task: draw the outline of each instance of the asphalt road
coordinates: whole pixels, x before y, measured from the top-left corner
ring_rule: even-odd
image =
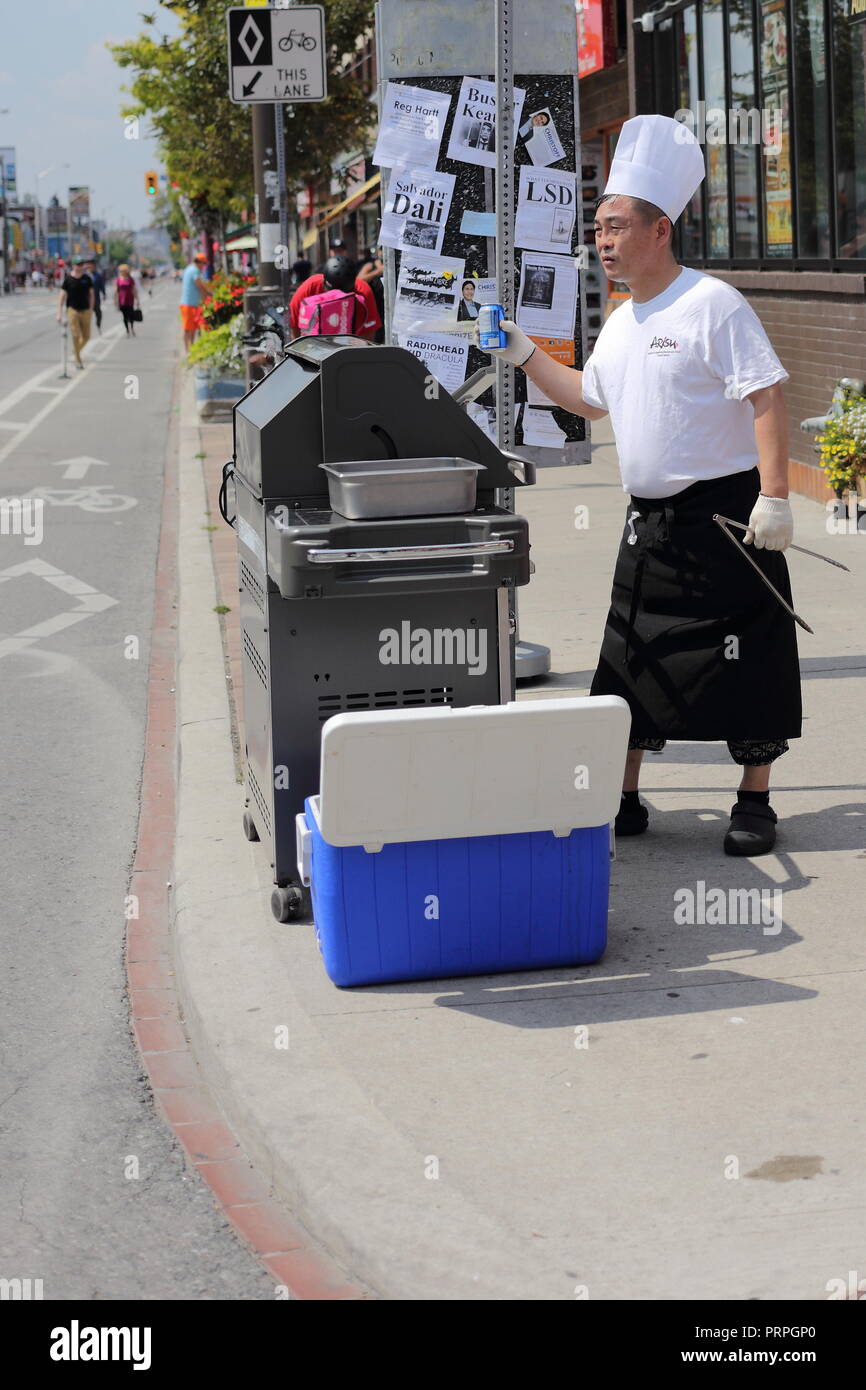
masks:
[[[143,299],[144,320],[135,339],[126,339],[109,304],[102,331],[86,351],[87,369],[58,380],[60,333],[54,321],[55,295],[42,291],[0,300],[0,498],[26,500],[44,488],[40,543],[38,509],[0,512],[0,678],[3,718],[2,834],[0,838],[0,916],[4,961],[0,1045],[0,1277],[42,1279],[45,1299],[273,1299],[274,1284],[234,1235],[151,1106],[128,1031],[122,946],[124,901],[136,834],[145,722],[147,673],[164,466],[172,408],[172,376],[179,344],[176,285],[165,283]],[[138,658],[127,659],[131,636],[139,641]]]

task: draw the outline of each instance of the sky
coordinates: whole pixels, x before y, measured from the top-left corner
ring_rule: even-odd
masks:
[[[111,226],[147,227],[150,217],[144,177],[147,170],[162,168],[146,123],[142,122],[138,141],[126,139],[120,110],[126,99],[121,89],[132,75],[117,65],[105,45],[138,36],[144,29],[139,13],[156,11],[159,32],[174,32],[173,17],[153,0],[33,0],[15,5],[4,17],[4,40],[0,47],[0,112],[0,146],[15,146],[18,160],[18,196],[35,192],[44,206],[55,192],[64,205],[68,185],[90,185],[93,217],[105,217]],[[37,183],[36,175],[51,168]]]

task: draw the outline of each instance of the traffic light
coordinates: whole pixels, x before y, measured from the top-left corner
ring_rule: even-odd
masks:
[[[155,171],[148,171],[145,175],[145,187],[147,195],[155,196],[158,192],[158,173]]]

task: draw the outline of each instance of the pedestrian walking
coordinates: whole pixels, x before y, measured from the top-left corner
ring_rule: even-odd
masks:
[[[92,280],[84,272],[81,257],[74,257],[69,272],[63,279],[59,292],[56,318],[61,323],[64,306],[72,340],[76,367],[83,371],[81,352],[89,340],[91,331],[91,320],[94,302],[94,292]]]
[[[88,258],[84,263],[85,273],[89,275],[93,284],[94,292],[94,305],[93,312],[98,332],[101,334],[102,316],[102,304],[106,291],[105,280],[94,258]]]
[[[195,254],[191,263],[187,265],[182,276],[180,310],[185,349],[189,351],[195,341],[201,325],[201,305],[203,297],[207,294],[207,281],[202,277],[207,258],[200,252]]]
[[[115,284],[115,305],[122,315],[126,336],[135,336],[135,324],[134,311],[139,307],[139,296],[137,287],[127,264],[119,264]]]
[[[706,176],[701,147],[686,126],[664,116],[635,117],[624,125],[595,222],[596,247],[609,280],[627,284],[632,296],[608,318],[581,373],[555,362],[513,323],[506,323],[507,345],[498,355],[521,367],[551,401],[591,420],[610,414],[625,491],[630,494],[601,652],[590,693],[624,697],[632,711],[631,734],[617,834],[642,834],[649,825],[648,809],[639,801],[638,784],[644,751],[660,752],[667,740],[724,741],[742,776],[723,847],[727,854],[753,856],[773,850],[777,819],[769,799],[770,768],[801,732],[801,696],[795,622],[747,561],[754,550],[757,567],[790,605],[791,592],[784,552],[794,537],[788,491],[788,437],[782,384],[788,377],[753,309],[736,289],[710,275],[677,264],[671,246],[674,225]],[[739,556],[714,520],[716,513],[743,524],[750,551]]]
[[[336,256],[326,261],[323,273],[310,276],[293,294],[289,307],[292,338],[304,335],[351,335],[373,340],[381,322],[372,290],[364,281],[355,277],[354,264],[347,257]]]

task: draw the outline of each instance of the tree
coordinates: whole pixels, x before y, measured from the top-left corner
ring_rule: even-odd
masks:
[[[202,229],[214,233],[224,219],[236,216],[252,203],[253,177],[250,113],[228,99],[226,12],[233,0],[159,0],[160,8],[174,12],[181,31],[175,39],[157,33],[157,12],[142,16],[150,31],[131,41],[109,46],[118,64],[135,74],[128,90],[133,100],[123,114],[150,118],[171,178],[192,202]],[[375,0],[323,0],[328,48],[328,99],[322,103],[300,104],[286,115],[286,183],[291,192],[328,170],[339,155],[356,147],[367,135],[374,116],[368,94],[351,69],[359,39],[370,31]]]
[[[128,263],[134,255],[134,244],[132,238],[125,233],[120,231],[107,232],[106,243],[106,249],[109,262],[113,265]]]

